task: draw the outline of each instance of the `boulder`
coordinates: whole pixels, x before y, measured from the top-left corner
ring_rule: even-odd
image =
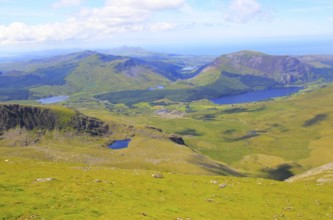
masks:
[[[174,135],[170,136],[169,139],[175,143],[179,144],[180,145],[185,145],[186,146],[185,142],[182,137]]]
[[[155,178],[163,178],[163,175],[159,173],[155,174],[152,174],[152,177]]]

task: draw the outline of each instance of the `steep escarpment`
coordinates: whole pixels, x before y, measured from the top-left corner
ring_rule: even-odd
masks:
[[[307,65],[301,62],[298,58],[290,56],[284,56],[270,55],[259,52],[253,51],[242,51],[234,53],[226,54],[219,57],[200,72],[198,79],[203,79],[207,78],[207,75],[212,75],[212,73],[215,73],[215,79],[225,72],[236,74],[241,78],[245,75],[249,75],[269,79],[281,84],[286,85],[301,83],[305,83],[312,80],[312,76],[309,69]]]
[[[246,73],[262,76],[276,80],[278,82],[285,84],[290,84],[298,82],[305,82],[309,81],[308,71],[305,65],[302,63],[297,58],[289,56],[279,56],[269,55],[262,53],[251,51],[239,51],[241,52],[224,55],[214,62],[220,64],[227,61],[230,68],[234,69],[236,73],[238,72],[242,73]]]
[[[8,130],[17,127],[25,128],[29,130],[37,129],[46,129],[51,130],[59,127],[59,123],[57,114],[49,109],[40,108],[27,106],[15,105],[0,105],[0,131]]]
[[[15,105],[0,105],[0,134],[7,130],[18,127],[27,129],[28,130],[32,130],[36,129],[41,130],[52,130],[56,129],[63,130],[75,130],[80,133],[86,133],[95,136],[100,136],[108,133],[109,129],[108,125],[98,119],[86,116],[81,113],[74,111],[66,109],[67,110],[57,110],[45,108],[31,106]]]
[[[94,136],[97,136],[105,134],[109,132],[109,126],[104,123],[104,122],[100,120],[95,118],[89,117],[81,113],[77,112],[76,113],[71,119],[68,124],[69,125],[73,128],[79,132],[87,133]]]

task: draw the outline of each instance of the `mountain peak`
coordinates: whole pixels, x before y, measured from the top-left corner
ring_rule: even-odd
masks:
[[[279,83],[288,84],[305,82],[309,80],[308,77],[308,72],[306,66],[297,59],[297,58],[289,56],[283,56],[269,55],[261,52],[248,50],[244,50],[233,53],[226,54],[219,57],[210,65],[205,70],[213,68],[220,71],[229,72],[238,74],[249,75],[254,75],[267,78],[274,80]]]
[[[74,55],[82,57],[85,57],[98,54],[98,52],[90,50],[85,50],[80,52],[74,53]]]
[[[140,47],[132,47],[126,46],[122,46],[120,47],[111,49],[106,51],[107,54],[110,54],[120,56],[129,56],[140,57],[144,57],[151,56],[159,54],[159,53],[154,52],[144,49]]]
[[[227,54],[223,56],[225,56],[231,58],[235,57],[246,56],[269,56],[266,54],[258,51],[250,50],[243,50],[236,52]]]

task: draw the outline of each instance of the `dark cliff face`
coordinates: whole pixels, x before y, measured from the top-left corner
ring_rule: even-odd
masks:
[[[134,58],[130,58],[125,61],[118,64],[115,67],[116,72],[119,73],[124,72],[128,75],[132,77],[137,77],[137,74],[134,74],[135,70],[135,68],[142,68],[156,73],[172,81],[175,81],[182,78],[182,76],[180,72],[182,68],[176,65],[171,64],[167,62],[159,61],[151,61],[149,62],[142,60]]]
[[[94,136],[99,136],[107,134],[109,131],[109,126],[102,121],[98,119],[86,116],[78,112],[73,112],[70,118],[64,121],[60,119],[60,113],[50,109],[35,107],[31,106],[11,105],[0,105],[0,134],[7,130],[18,127],[27,129],[28,130],[32,130],[36,129],[41,130],[51,130],[55,129],[64,130],[72,129],[77,131],[79,133],[87,133]]]
[[[16,105],[0,105],[0,132],[6,130],[17,127],[25,128],[29,130],[32,130],[36,128],[40,129],[44,129],[51,130],[58,126],[57,114],[48,109],[39,108]]]
[[[71,119],[69,123],[70,126],[79,132],[87,133],[94,136],[99,136],[108,133],[109,129],[109,126],[107,125],[102,121],[95,118],[89,117],[84,115],[80,113],[76,113]]]
[[[243,74],[251,74],[258,75],[273,79],[278,82],[285,84],[290,84],[298,82],[307,82],[310,80],[308,67],[295,57],[287,56],[275,56],[257,52],[253,51],[241,51],[239,52],[225,55],[218,58],[213,62],[213,66],[218,66],[227,67],[230,73],[232,69],[236,73],[240,72]]]
[[[169,137],[170,140],[177,144],[181,145],[185,145],[186,146],[185,142],[182,137],[174,135],[173,135]]]

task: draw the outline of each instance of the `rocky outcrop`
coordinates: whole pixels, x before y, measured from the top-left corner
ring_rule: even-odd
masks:
[[[109,130],[109,126],[102,121],[95,118],[90,117],[86,116],[81,113],[77,112],[71,119],[69,122],[69,125],[73,128],[79,132],[87,133],[92,135],[95,136],[100,136],[107,133]]]
[[[139,65],[141,65],[145,64],[145,62],[137,59],[131,58],[128,59],[116,65],[115,68],[117,72],[130,71],[131,71],[131,69]]]
[[[216,59],[211,65],[220,68],[223,70],[235,73],[247,74],[261,76],[269,78],[274,80],[280,83],[287,84],[292,84],[298,82],[307,82],[310,80],[309,71],[306,65],[302,63],[299,59],[289,56],[281,56],[269,55],[262,53],[254,51],[240,51],[240,52],[228,54],[222,56]]]
[[[16,127],[25,128],[28,130],[39,129],[43,129],[52,130],[58,126],[58,121],[57,114],[52,111],[48,109],[34,107],[17,105],[0,105],[0,132],[11,129]]]
[[[79,133],[86,133],[95,136],[99,136],[107,134],[109,131],[109,126],[102,121],[98,119],[86,116],[81,113],[73,111],[68,119],[61,119],[62,112],[58,112],[54,110],[50,109],[30,106],[14,105],[0,105],[0,134],[7,130],[18,127],[23,128],[29,130],[51,130],[55,129],[64,130],[75,130]]]
[[[174,135],[173,135],[169,137],[170,140],[177,144],[181,145],[185,145],[186,146],[185,142],[182,137]]]

